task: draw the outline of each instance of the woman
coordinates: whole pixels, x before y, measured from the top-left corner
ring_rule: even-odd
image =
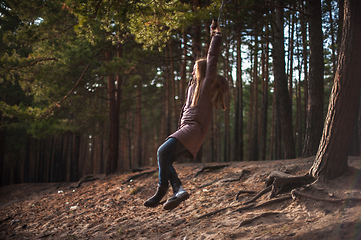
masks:
[[[159,182],[157,192],[151,198],[144,202],[145,207],[156,207],[168,191],[169,180],[173,189],[173,194],[171,198],[167,200],[163,207],[166,211],[175,208],[183,201],[189,198],[189,194],[183,187],[172,164],[176,160],[181,157],[188,157],[195,158],[205,138],[211,122],[213,107],[218,108],[219,104],[225,110],[224,98],[224,94],[228,89],[228,84],[224,77],[217,76],[217,65],[221,44],[221,32],[218,22],[215,31],[212,31],[212,39],[206,59],[201,59],[196,61],[192,74],[193,77],[189,84],[187,91],[187,98],[182,110],[180,118],[180,122],[178,130],[167,138],[166,142],[160,146],[157,153],[159,170]]]

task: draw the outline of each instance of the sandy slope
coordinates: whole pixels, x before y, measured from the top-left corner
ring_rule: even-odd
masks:
[[[244,201],[251,198],[255,194],[241,194],[236,201],[236,194],[241,190],[259,191],[264,188],[264,180],[272,170],[276,170],[296,174],[305,174],[312,164],[312,158],[305,159],[270,161],[226,163],[230,166],[217,170],[204,172],[195,177],[195,173],[205,165],[199,164],[176,164],[175,166],[186,188],[191,195],[190,199],[172,211],[164,211],[161,205],[153,209],[143,208],[143,202],[155,192],[157,181],[157,174],[145,175],[128,183],[124,183],[134,172],[101,177],[95,181],[85,182],[78,188],[70,188],[76,183],[19,184],[0,188],[0,239],[166,239],[336,239],[361,239],[361,202],[349,201],[338,203],[328,203],[302,198],[292,199],[258,208],[238,211]],[[305,192],[314,196],[330,199],[349,197],[361,197],[361,178],[356,170],[327,183],[318,183]],[[349,158],[349,165],[361,169],[361,158]],[[244,169],[249,171],[238,181],[224,183],[224,179],[237,178]],[[268,194],[258,199],[258,203],[268,200]],[[228,207],[228,208],[208,216],[203,215]],[[262,216],[251,222],[244,221],[256,216]]]

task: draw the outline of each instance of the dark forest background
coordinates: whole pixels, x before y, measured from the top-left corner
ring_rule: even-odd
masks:
[[[182,158],[182,162],[220,162],[283,159],[314,156],[318,150],[336,69],[342,32],[343,0],[300,0],[296,1],[278,0],[189,0],[99,1],[61,0],[45,1],[41,0],[15,1],[0,2],[0,174],[1,185],[30,182],[78,181],[81,177],[92,174],[121,172],[157,164],[156,151],[168,135],[177,129],[179,113],[185,98],[185,92],[195,59],[205,56],[210,39],[209,29],[212,18],[218,17],[220,12],[223,41],[218,71],[228,79],[230,90],[226,97],[227,110],[215,110],[210,131],[195,161]],[[359,155],[359,119],[355,125],[349,155]]]

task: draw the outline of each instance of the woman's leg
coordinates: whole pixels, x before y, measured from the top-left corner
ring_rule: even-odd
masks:
[[[178,140],[174,138],[170,138],[164,143],[159,147],[157,154],[158,158],[159,174],[159,185],[167,187],[170,179],[171,184],[173,188],[182,185],[175,170],[172,164],[173,162],[189,153],[189,152]]]
[[[156,207],[164,196],[165,196],[168,190],[169,179],[175,193],[180,189],[181,183],[173,166],[172,167],[172,163],[180,157],[185,155],[189,153],[189,152],[178,140],[174,138],[170,138],[163,144],[159,147],[158,152],[159,178],[159,183],[157,191],[154,196],[153,196],[144,202],[144,206],[149,207]]]
[[[173,165],[171,165],[170,170],[170,176],[169,180],[171,185],[173,189],[173,192],[177,192],[182,183],[181,182],[181,181],[178,176],[175,169],[174,169]]]

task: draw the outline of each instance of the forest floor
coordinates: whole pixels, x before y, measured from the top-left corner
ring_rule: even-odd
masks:
[[[298,175],[305,174],[313,164],[313,158],[288,160],[221,163],[228,166],[212,171],[204,171],[195,176],[203,166],[212,166],[216,164],[174,164],[183,182],[184,187],[190,194],[190,198],[171,211],[163,210],[161,205],[155,208],[145,208],[142,203],[156,191],[158,177],[156,173],[150,173],[129,181],[130,177],[138,173],[126,173],[107,176],[102,175],[75,188],[78,183],[58,183],[22,184],[0,187],[0,239],[150,239],[318,239],[361,239],[361,201],[344,201],[337,203],[325,202],[302,197],[269,204],[250,209],[241,210],[242,204],[256,194],[241,192],[241,190],[258,192],[265,187],[265,180],[272,170]],[[361,198],[361,179],[360,175],[361,159],[357,157],[349,157],[349,165],[352,167],[348,173],[332,181],[315,183],[303,192],[324,199]],[[257,204],[268,201],[268,193],[256,200]],[[157,169],[151,166],[146,172]],[[169,190],[168,197],[172,194]]]

